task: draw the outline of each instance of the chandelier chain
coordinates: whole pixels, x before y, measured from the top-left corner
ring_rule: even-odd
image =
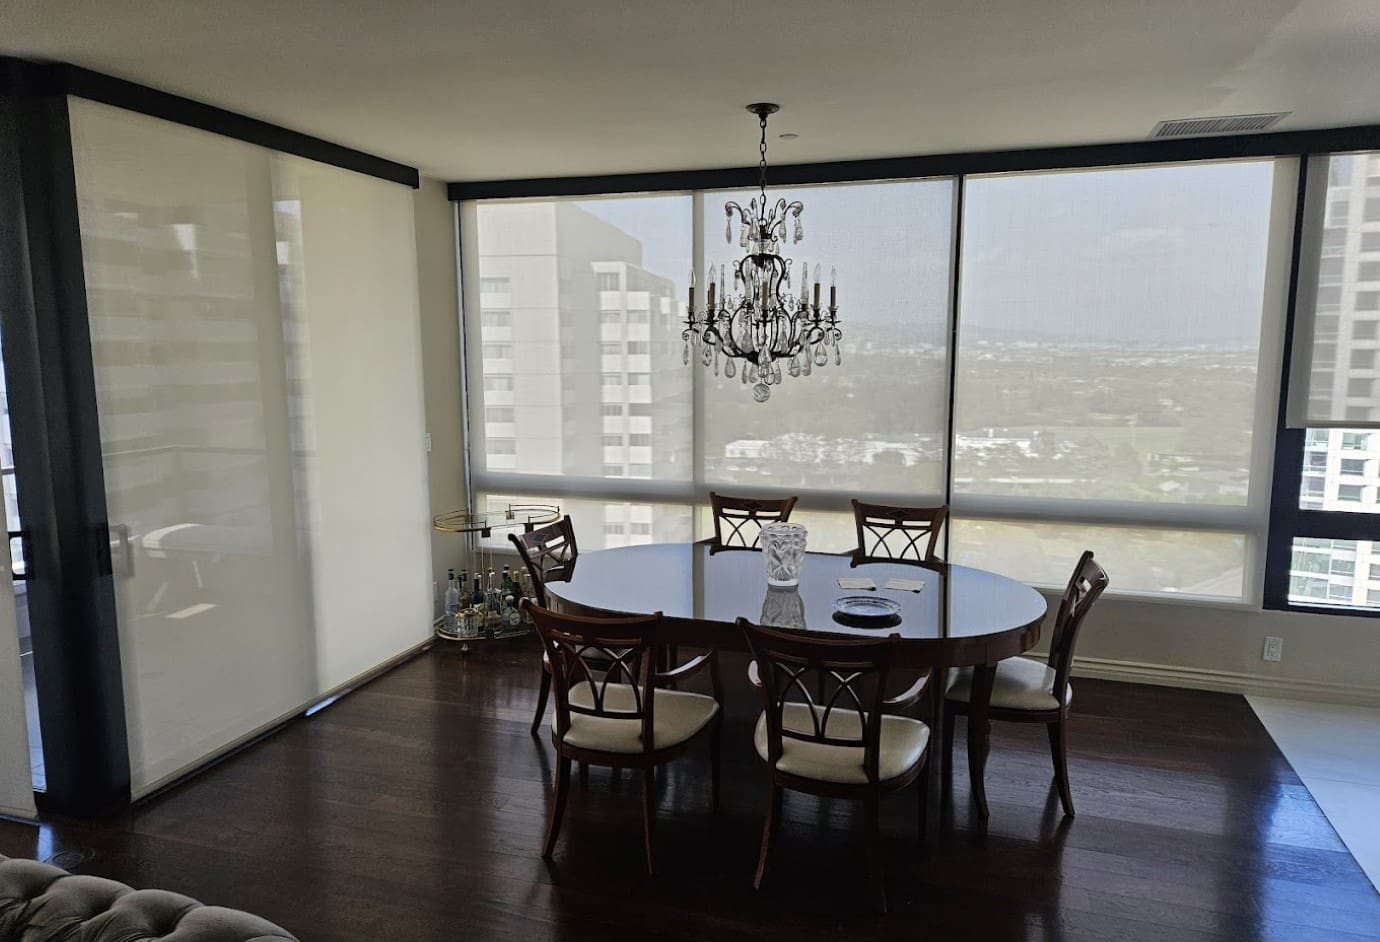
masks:
[[[761,133],[759,149],[760,154],[759,169],[759,187],[761,195],[761,212],[765,219],[766,207],[767,146],[766,138],[768,117],[767,113],[762,113],[759,117]]]

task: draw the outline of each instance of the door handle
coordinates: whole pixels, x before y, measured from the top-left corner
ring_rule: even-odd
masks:
[[[32,577],[32,551],[30,539],[30,533],[27,529],[18,531],[7,531],[8,538],[10,545],[6,550],[10,553],[12,578],[17,581],[29,581]],[[23,572],[13,565],[13,544],[15,540],[19,540],[20,556],[23,561]]]
[[[112,575],[122,578],[132,578],[134,574],[134,559],[130,536],[129,526],[122,524],[110,525],[110,532],[113,537],[112,542],[118,546],[119,552],[111,554],[112,560]]]

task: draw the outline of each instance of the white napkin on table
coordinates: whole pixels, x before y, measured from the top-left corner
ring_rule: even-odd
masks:
[[[864,577],[841,577],[837,579],[839,587],[845,589],[854,589],[875,590],[876,585],[873,579]]]

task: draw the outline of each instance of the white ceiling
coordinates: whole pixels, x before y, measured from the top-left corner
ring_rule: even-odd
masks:
[[[0,0],[0,52],[66,61],[220,106],[416,166],[431,177],[472,180],[740,166],[756,162],[756,120],[741,109],[752,100],[778,100],[784,109],[772,122],[772,162],[784,163],[1141,139],[1162,118],[1290,110],[1279,130],[1380,122],[1380,0],[775,0],[394,0]],[[795,142],[775,139],[785,130],[801,135]]]

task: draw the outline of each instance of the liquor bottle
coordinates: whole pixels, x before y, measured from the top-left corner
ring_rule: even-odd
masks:
[[[514,594],[515,588],[511,570],[509,566],[505,565],[502,570],[502,574],[501,589],[505,597],[509,596]]]
[[[486,600],[484,592],[481,586],[481,579],[480,574],[476,571],[474,578],[474,585],[471,600],[472,605],[477,608],[483,608]]]
[[[515,633],[521,629],[522,617],[514,595],[508,593],[505,597],[504,623],[506,632]]]
[[[522,608],[521,603],[521,599],[531,599],[535,601],[531,586],[530,574],[522,571],[519,575],[519,589],[518,593],[519,603],[518,607],[521,622],[525,625],[531,625],[531,617],[528,611]]]
[[[453,568],[448,573],[447,588],[445,593],[444,608],[444,618],[443,623],[446,630],[451,633],[456,633],[458,629],[457,624],[457,614],[460,609],[460,595],[459,588]]]
[[[502,597],[497,584],[497,575],[491,566],[488,572],[488,586],[486,594],[486,623],[493,628],[501,628],[502,620],[501,612],[502,602]]]

